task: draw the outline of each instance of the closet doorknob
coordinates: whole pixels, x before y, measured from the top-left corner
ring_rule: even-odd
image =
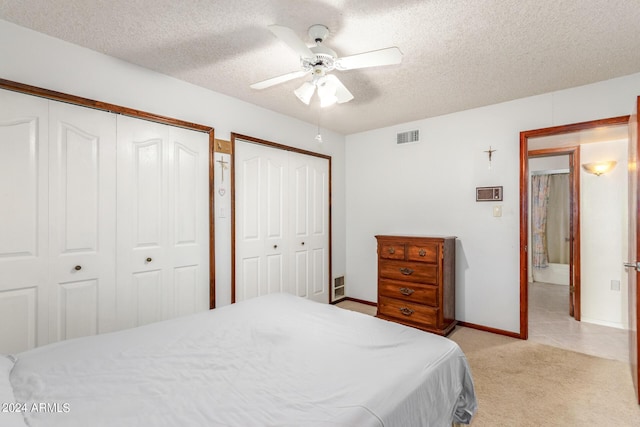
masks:
[[[79,265],[77,265],[73,268],[77,271],[79,271],[83,268]]]
[[[146,258],[146,262],[148,263],[152,262],[152,258],[151,257],[147,257],[149,258]]]
[[[304,240],[301,244],[302,245],[304,246],[305,244]]]
[[[277,249],[278,245],[274,245],[273,248],[276,249]]]

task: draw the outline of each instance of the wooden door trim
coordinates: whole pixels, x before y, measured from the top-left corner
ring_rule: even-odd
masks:
[[[328,303],[331,303],[332,293],[332,198],[332,160],[331,156],[281,144],[274,142],[232,132],[231,135],[231,163],[230,167],[231,187],[231,303],[235,303],[236,287],[236,231],[235,198],[236,194],[235,177],[235,151],[236,139],[244,140],[253,143],[281,150],[294,152],[321,158],[328,160],[328,240],[329,245],[328,252]]]
[[[216,301],[215,296],[215,260],[214,191],[214,127],[189,122],[165,116],[155,114],[118,105],[90,99],[3,79],[0,79],[0,88],[12,91],[85,107],[128,116],[168,125],[207,133],[209,138],[209,230],[209,289],[210,293],[209,304],[210,309],[215,308]]]
[[[520,199],[519,203],[520,207],[520,333],[520,339],[528,339],[528,255],[527,250],[529,238],[528,233],[528,211],[529,171],[528,162],[530,154],[528,147],[528,139],[536,137],[558,135],[607,126],[623,125],[628,124],[629,115],[610,118],[538,129],[520,132]],[[577,150],[576,168],[574,170],[574,182],[572,182],[572,190],[577,190],[579,198],[579,150]],[[559,147],[550,149],[531,151],[534,153],[542,151],[549,153],[559,153],[571,147]],[[579,265],[573,265],[576,272],[576,277],[579,277]],[[579,200],[573,208],[579,210]],[[578,236],[578,241],[574,244],[579,248],[580,241]],[[576,225],[579,231],[579,217]],[[574,187],[577,180],[577,189]]]
[[[628,126],[630,134],[629,141],[629,154],[635,154],[629,157],[628,162],[628,174],[634,173],[632,176],[635,181],[635,206],[631,205],[628,208],[630,212],[635,211],[635,231],[630,226],[629,233],[631,238],[635,239],[635,260],[627,254],[626,262],[636,263],[640,256],[640,245],[638,221],[640,217],[640,185],[637,184],[640,179],[637,160],[640,155],[638,151],[640,124],[638,121],[638,115],[640,112],[640,96],[637,96],[635,102],[634,109],[628,120]],[[640,356],[640,340],[638,340],[638,334],[640,331],[640,316],[638,316],[638,309],[640,306],[640,293],[638,290],[640,275],[636,267],[633,272],[628,272],[629,275],[635,275],[635,289],[631,280],[629,280],[627,294],[628,292],[629,332],[629,360],[633,384],[636,395],[636,402],[640,405],[640,373],[638,357]],[[631,195],[634,189],[631,184],[629,190]],[[631,318],[632,310],[635,315],[635,319]],[[631,308],[634,303],[636,308]],[[630,245],[629,250],[633,247]]]

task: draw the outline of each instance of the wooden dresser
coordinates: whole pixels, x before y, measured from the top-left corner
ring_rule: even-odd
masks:
[[[378,266],[378,304],[377,317],[442,335],[448,335],[456,325],[455,312],[455,237],[397,236],[378,235],[377,240]]]

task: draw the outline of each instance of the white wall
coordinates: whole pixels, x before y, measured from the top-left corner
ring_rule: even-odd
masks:
[[[628,238],[628,179],[627,175],[628,141],[626,140],[581,145],[580,150],[581,163],[609,160],[615,160],[619,163],[612,171],[599,177],[586,172],[581,168],[581,282],[581,315],[583,321],[628,329],[627,288],[627,274],[621,263],[627,258]],[[621,282],[620,290],[611,290],[611,280],[617,280]]]
[[[324,143],[318,144],[314,139],[317,130],[315,126],[167,76],[122,61],[0,20],[0,78],[101,101],[214,127],[216,138],[229,139],[231,131],[332,156],[333,277],[345,274],[345,232],[344,173],[345,167],[344,136],[326,130],[322,132]],[[216,295],[218,305],[228,304],[230,300],[230,217],[216,219]]]
[[[528,130],[630,114],[636,96],[640,94],[640,73],[629,76],[562,91],[555,92],[348,136],[346,140],[347,260],[346,288],[349,296],[376,302],[376,248],[374,235],[393,233],[458,235],[456,270],[456,316],[458,320],[519,333],[519,131]],[[500,203],[475,202],[475,186],[502,185],[504,189],[504,201]],[[395,146],[396,131],[420,128],[422,143],[404,146]],[[487,151],[491,145],[495,150],[492,170],[488,169]],[[491,215],[493,205],[502,205],[503,215],[497,219]]]

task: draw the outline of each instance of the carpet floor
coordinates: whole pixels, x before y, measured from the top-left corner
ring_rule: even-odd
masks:
[[[595,357],[541,344],[511,338],[458,326],[449,338],[457,342],[466,354],[472,373],[478,399],[478,411],[471,423],[472,427],[499,426],[640,426],[640,411],[633,388],[629,365],[623,362]]]

